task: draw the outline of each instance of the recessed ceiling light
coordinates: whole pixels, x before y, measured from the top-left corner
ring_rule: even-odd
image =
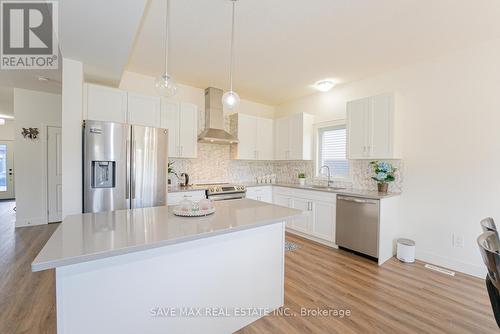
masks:
[[[40,81],[47,82],[51,80],[47,77],[45,76],[38,76],[38,80]]]
[[[320,91],[322,92],[326,92],[330,90],[335,86],[335,82],[333,80],[325,79],[327,80],[322,80],[315,83],[315,88]]]

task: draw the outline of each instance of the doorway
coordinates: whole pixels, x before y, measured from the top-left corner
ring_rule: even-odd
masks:
[[[0,141],[0,199],[15,199],[14,173],[14,164],[13,141]]]
[[[61,127],[48,126],[47,129],[47,195],[48,221],[49,223],[56,222],[60,222],[62,219],[62,136],[61,138],[62,132]]]

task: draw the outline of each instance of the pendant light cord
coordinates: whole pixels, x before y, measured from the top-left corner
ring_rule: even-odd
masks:
[[[231,38],[230,57],[230,91],[233,91],[233,71],[234,59],[233,61],[234,55],[233,56],[234,50],[234,32],[235,12],[235,4],[237,0],[231,0],[232,2],[232,19]]]
[[[166,0],[166,10],[165,37],[165,46],[164,50],[165,56],[165,64],[164,62],[165,68],[165,74],[168,74],[168,62],[169,42],[169,35],[170,7],[170,0]]]

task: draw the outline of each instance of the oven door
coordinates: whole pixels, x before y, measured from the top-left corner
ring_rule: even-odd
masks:
[[[228,194],[209,195],[208,198],[209,199],[215,201],[231,200],[236,199],[241,199],[245,198],[245,193],[232,193]]]

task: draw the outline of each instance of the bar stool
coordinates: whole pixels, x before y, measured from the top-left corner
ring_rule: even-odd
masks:
[[[489,230],[480,235],[477,239],[477,242],[484,262],[488,271],[486,278],[486,284],[492,308],[498,326],[500,329],[500,292],[499,294],[500,286],[500,243],[497,232]],[[480,225],[484,226],[482,220]]]
[[[483,232],[492,231],[493,231],[498,234],[497,230],[496,225],[493,218],[489,217],[487,217],[480,221],[480,224],[482,228]]]

